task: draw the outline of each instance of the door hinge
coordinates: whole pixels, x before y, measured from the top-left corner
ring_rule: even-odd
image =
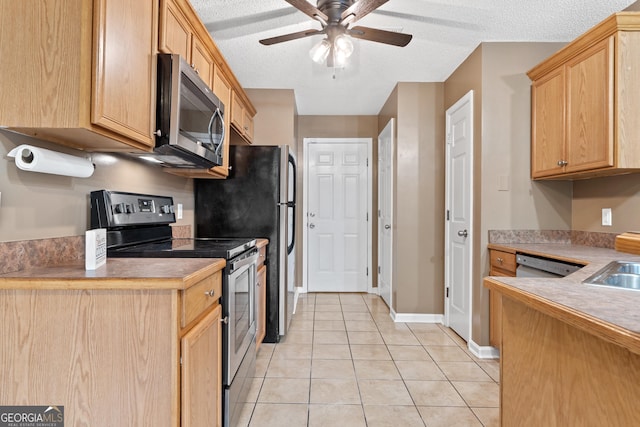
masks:
[[[366,276],[368,276],[368,266],[366,269]]]
[[[451,133],[447,133],[446,138],[446,142],[447,144],[451,144]]]
[[[378,266],[378,274],[381,274],[381,266]]]
[[[369,161],[368,160],[370,159],[366,158],[366,164],[367,168],[369,165]]]
[[[378,210],[378,217],[381,217],[381,210]]]
[[[446,212],[446,220],[449,221],[450,219],[450,210],[447,209]]]
[[[369,220],[368,211],[366,214],[366,220],[368,223]]]
[[[449,298],[449,287],[446,287],[446,298]]]

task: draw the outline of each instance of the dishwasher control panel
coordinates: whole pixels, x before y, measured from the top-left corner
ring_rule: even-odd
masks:
[[[566,276],[578,270],[584,266],[582,265],[548,258],[533,256],[534,255],[517,254],[516,259],[517,264],[561,276]]]

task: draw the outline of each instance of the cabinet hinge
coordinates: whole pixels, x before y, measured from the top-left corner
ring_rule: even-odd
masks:
[[[449,287],[446,287],[446,298],[449,298]]]

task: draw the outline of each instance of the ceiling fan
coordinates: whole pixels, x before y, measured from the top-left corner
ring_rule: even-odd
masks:
[[[353,45],[348,36],[355,38],[402,47],[406,46],[412,39],[412,35],[393,32],[360,26],[349,28],[350,25],[385,4],[388,0],[317,0],[317,8],[305,0],[284,0],[296,8],[319,22],[323,26],[321,30],[311,29],[270,38],[258,41],[264,45],[270,45],[316,35],[326,35],[324,39],[310,50],[310,55],[315,62],[322,63],[326,60],[329,67],[342,66],[353,51]]]

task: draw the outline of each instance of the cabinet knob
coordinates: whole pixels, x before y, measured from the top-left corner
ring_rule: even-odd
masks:
[[[204,292],[206,296],[213,297],[215,294],[215,290],[214,289]]]
[[[504,258],[498,257],[497,260],[499,263],[503,263],[504,260],[502,259]]]
[[[220,319],[220,322],[226,324],[228,324],[229,320],[229,318],[230,317],[226,316],[225,317]]]
[[[564,160],[559,160],[557,163],[557,165],[562,167],[563,166],[569,165],[568,164],[568,162]]]

